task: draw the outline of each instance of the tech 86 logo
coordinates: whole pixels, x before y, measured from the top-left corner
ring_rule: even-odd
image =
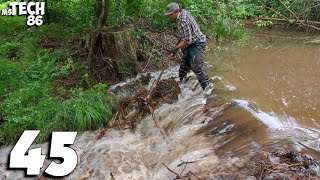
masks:
[[[29,0],[27,1],[29,2],[9,2],[8,7],[10,9],[2,9],[1,11],[1,15],[4,16],[16,16],[14,15],[23,16],[27,16],[27,20],[26,24],[29,26],[35,26],[33,25],[39,26],[43,24],[42,15],[46,14],[45,13],[45,2],[33,2]]]

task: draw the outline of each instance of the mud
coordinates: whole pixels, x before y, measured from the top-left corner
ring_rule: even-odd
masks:
[[[114,113],[115,114],[108,126],[115,127],[114,124],[121,129],[131,127],[129,128],[134,129],[141,118],[144,118],[146,115],[151,113],[147,107],[147,103],[154,109],[166,103],[171,104],[178,100],[178,95],[181,91],[179,86],[177,82],[172,78],[159,81],[151,96],[150,100],[146,99],[149,93],[146,86],[146,80],[150,80],[150,73],[149,76],[142,76],[140,79],[133,83],[125,85],[121,88],[121,92],[128,92],[133,95],[126,97],[120,101],[118,106],[115,108]],[[119,87],[114,90],[120,92],[116,90],[120,88]]]
[[[284,150],[285,149],[280,149],[270,153],[266,152],[260,152],[249,156],[251,160],[250,164],[243,170],[251,173],[248,173],[256,178],[263,179],[282,179],[286,178],[301,179],[306,179],[311,178],[316,179],[318,168],[319,168],[316,162],[309,156],[305,154],[299,152]]]
[[[137,118],[131,118],[135,121],[139,119],[134,131],[125,128],[114,128],[104,129],[92,132],[86,132],[78,136],[75,142],[71,147],[78,153],[78,164],[76,168],[66,179],[150,179],[154,180],[173,179],[177,177],[208,179],[271,179],[278,178],[282,179],[296,177],[300,179],[317,179],[319,168],[313,159],[306,155],[288,151],[273,153],[269,153],[263,150],[259,144],[260,137],[256,137],[254,132],[264,130],[264,124],[256,120],[252,123],[248,120],[242,119],[246,113],[251,113],[242,108],[238,101],[225,102],[213,94],[209,97],[205,96],[195,76],[190,72],[191,79],[186,83],[178,84],[177,68],[166,70],[153,97],[155,110],[153,115],[162,124],[171,142],[166,142],[158,129],[155,125],[150,114]],[[6,179],[25,179],[23,171],[17,170],[7,171],[7,159],[12,147],[0,148],[0,177]],[[134,95],[142,98],[150,91],[152,82],[158,77],[159,72],[150,75],[150,82],[143,87],[146,89]],[[135,108],[141,107],[128,99],[126,105]],[[43,154],[47,154],[48,143],[42,145]],[[47,160],[42,172],[51,161]],[[112,90],[125,84],[109,88]],[[125,113],[123,117],[129,117]],[[250,147],[248,151],[245,145]]]
[[[115,110],[113,119],[109,125],[113,127],[92,132],[86,132],[78,136],[75,142],[72,146],[78,154],[78,164],[76,168],[66,179],[150,179],[155,180],[184,178],[219,179],[318,179],[320,175],[319,165],[311,156],[303,152],[302,145],[291,139],[267,139],[280,132],[285,133],[292,130],[288,128],[280,121],[267,112],[262,111],[245,100],[239,99],[226,100],[218,95],[222,92],[235,90],[231,85],[224,89],[217,87],[209,97],[204,95],[194,74],[190,73],[191,78],[188,82],[178,84],[178,67],[166,69],[153,95],[151,103],[155,110],[154,115],[164,128],[171,142],[166,142],[153,121],[153,117],[146,108],[146,96],[152,87],[152,84],[158,76],[160,72],[141,74],[134,78],[110,87],[108,93],[119,95],[123,98]],[[24,179],[23,171],[6,171],[7,159],[11,147],[0,148],[0,179]],[[146,71],[156,67],[157,59],[149,58],[150,62],[145,62]],[[174,65],[170,59],[164,59],[168,66]],[[43,153],[47,152],[47,144],[43,144]],[[157,45],[151,49],[166,48]],[[153,37],[146,41],[152,42]],[[300,131],[293,131],[289,133],[295,133]],[[271,147],[268,143],[272,143]]]

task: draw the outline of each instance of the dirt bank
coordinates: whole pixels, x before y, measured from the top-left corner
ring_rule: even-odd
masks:
[[[228,114],[229,109],[240,107],[236,102],[223,102],[214,93],[210,97],[205,96],[195,77],[191,72],[189,81],[184,84],[176,84],[178,67],[164,71],[162,78],[163,85],[158,89],[161,93],[154,96],[155,103],[163,98],[165,100],[158,104],[153,117],[149,114],[135,117],[138,122],[134,129],[124,128],[120,130],[111,128],[92,132],[86,132],[79,136],[72,146],[78,154],[78,164],[76,169],[65,179],[173,179],[177,178],[206,179],[267,179],[282,178],[316,179],[319,171],[317,164],[308,155],[285,151],[265,152],[258,148],[254,148],[240,155],[236,153],[226,156],[218,156],[215,147],[220,144],[220,140],[230,134],[236,133],[235,137],[242,134],[234,130],[239,126],[226,128],[227,124],[223,123],[216,124],[215,128],[211,125],[215,122],[219,122],[220,117]],[[24,178],[23,171],[6,171],[8,153],[11,151],[9,147],[0,149],[0,176],[5,179]],[[153,122],[153,118],[157,118],[169,137],[168,143]],[[150,89],[152,84],[157,78],[160,72],[149,74],[150,81],[145,86],[147,93]],[[115,89],[127,86],[131,83],[123,83],[109,88],[115,93]],[[170,91],[168,84],[173,87],[177,86],[180,91]],[[43,153],[46,154],[47,144],[43,144]],[[223,140],[225,145],[233,141]],[[137,80],[133,78],[132,83]]]

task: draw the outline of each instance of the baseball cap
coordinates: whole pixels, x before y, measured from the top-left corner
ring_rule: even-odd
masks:
[[[173,3],[168,4],[166,13],[163,15],[169,15],[178,10],[179,10],[180,7],[179,6],[177,3],[171,2]]]

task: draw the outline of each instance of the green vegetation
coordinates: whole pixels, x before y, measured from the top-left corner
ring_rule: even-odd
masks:
[[[248,0],[248,3],[252,3],[257,7],[255,8],[254,9],[254,14],[258,16],[268,17],[287,18],[295,19],[294,15],[281,3],[283,3],[293,12],[301,19],[316,20],[320,20],[320,5],[319,1],[315,0],[299,0],[301,1],[295,0],[261,0],[257,1],[253,0]]]
[[[176,2],[182,5],[182,7],[188,10],[196,18],[202,29],[208,37],[227,37],[233,39],[240,39],[246,34],[239,20],[253,15],[249,5],[246,4],[241,1],[236,1],[232,3],[225,3],[225,1],[221,1],[203,0],[199,1],[187,0],[177,0]],[[111,3],[111,13],[109,21],[110,25],[118,25],[127,21],[124,21],[130,19],[134,21],[142,19],[148,22],[153,26],[160,29],[165,29],[170,28],[173,26],[168,17],[163,15],[166,9],[166,6],[173,0],[144,0],[130,1],[117,1],[117,3]],[[121,7],[121,3],[127,4]]]
[[[24,130],[31,130],[33,129],[42,130],[36,141],[41,143],[49,138],[49,134],[53,131],[76,131],[81,132],[85,130],[96,129],[103,125],[107,124],[112,115],[112,98],[105,94],[106,84],[93,85],[88,87],[88,83],[92,84],[86,76],[88,72],[83,60],[74,57],[75,53],[67,42],[76,38],[85,26],[86,28],[91,27],[87,24],[83,24],[75,25],[78,19],[68,23],[54,22],[56,19],[50,19],[51,23],[36,27],[27,28],[25,25],[25,17],[11,16],[2,16],[0,20],[1,28],[0,51],[0,146],[15,143]],[[84,85],[85,89],[79,87],[74,88],[61,86],[56,88],[57,82],[68,77],[72,72],[72,68],[81,78],[79,85]],[[71,16],[83,13],[71,11],[66,13]],[[53,46],[48,48],[44,46]]]
[[[44,24],[39,27],[26,27],[26,17],[12,16],[1,16],[0,21],[0,145],[14,143],[25,129],[37,129],[42,131],[37,142],[45,141],[51,131],[82,131],[95,129],[106,124],[112,116],[113,97],[106,95],[107,84],[103,81],[98,84],[91,79],[89,68],[86,63],[86,57],[79,55],[79,44],[86,39],[89,30],[96,27],[98,22],[97,3],[105,2],[101,0],[80,0],[64,1],[54,0],[47,3],[46,13],[43,18]],[[230,39],[240,39],[246,36],[245,30],[241,22],[245,19],[257,17],[285,18],[296,18],[277,0],[266,1],[242,0],[231,1],[219,0],[214,1],[208,0],[195,1],[191,0],[177,0],[182,6],[193,14],[202,29],[209,38],[222,37]],[[160,30],[176,28],[164,14],[167,5],[172,0],[110,0],[106,25],[110,27],[120,27],[125,24],[142,23]],[[320,16],[319,7],[319,2],[315,0],[308,1],[282,0],[300,19],[319,20]],[[146,29],[138,29],[133,36],[138,39],[143,37]],[[273,23],[269,22],[256,21],[257,26],[266,26]],[[7,8],[8,1],[1,0],[0,9]],[[80,48],[84,49],[88,44],[83,43]],[[124,67],[131,67],[132,65],[123,64]],[[60,82],[71,81],[72,86],[67,83]]]

